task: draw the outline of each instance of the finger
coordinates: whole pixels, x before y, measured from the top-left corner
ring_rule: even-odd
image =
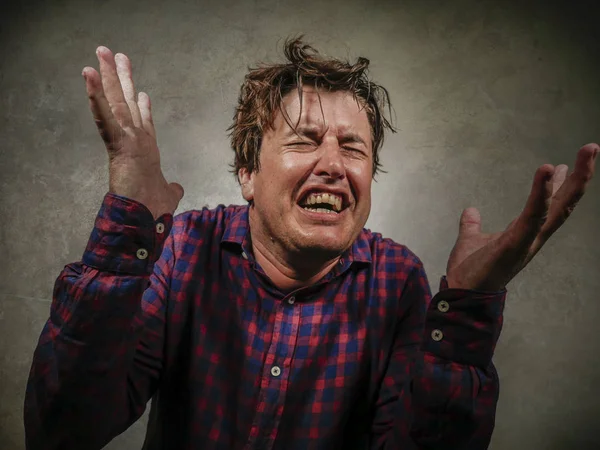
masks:
[[[459,225],[459,235],[468,235],[477,234],[481,233],[481,217],[479,212],[475,207],[471,207],[464,209],[461,215]]]
[[[86,89],[93,117],[101,137],[108,147],[115,149],[122,136],[123,131],[114,117],[108,101],[105,96],[99,74],[96,70],[90,67],[85,67],[82,72],[86,85]]]
[[[552,178],[552,195],[554,196],[559,189],[562,185],[566,177],[568,170],[568,166],[563,164],[555,167],[554,174]],[[520,219],[517,217],[510,222],[506,229],[507,230],[517,223],[517,221]]]
[[[144,92],[139,92],[138,97],[138,105],[141,117],[142,125],[145,131],[149,133],[156,140],[156,134],[151,112],[151,102],[149,96]]]
[[[169,187],[175,194],[178,202],[183,198],[184,194],[184,190],[182,186],[178,183],[172,182],[174,183],[169,183]]]
[[[117,73],[115,61],[111,51],[107,47],[99,46],[96,52],[100,67],[100,72],[104,93],[109,103],[115,118],[122,127],[133,127],[133,122],[130,110],[124,96],[119,78]]]
[[[542,231],[546,238],[556,231],[566,220],[572,213],[574,209],[584,194],[588,185],[594,174],[595,168],[595,160],[597,152],[599,148],[597,144],[588,144],[579,150],[575,164],[574,171],[566,177],[559,190],[554,194],[547,221]]]
[[[587,184],[593,177],[595,170],[595,161],[600,148],[597,144],[588,144],[580,148],[576,160],[573,174],[574,178],[578,179],[587,185]]]
[[[568,166],[563,164],[556,166],[554,176],[553,175],[552,194],[553,196],[558,192],[565,180],[568,172]]]
[[[140,113],[135,96],[136,96],[132,76],[131,63],[128,57],[120,52],[115,55],[115,60],[117,72],[124,96],[129,108],[134,125],[137,127],[141,127],[141,120]]]
[[[515,224],[514,229],[516,243],[519,247],[528,248],[535,239],[539,233],[548,216],[549,207],[552,197],[552,177],[554,173],[554,166],[546,164],[536,170],[531,191],[522,214],[518,218]]]

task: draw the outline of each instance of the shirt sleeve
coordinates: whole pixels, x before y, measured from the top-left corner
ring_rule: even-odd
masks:
[[[44,327],[35,350],[26,390],[24,415],[27,449],[99,449],[140,417],[156,388],[161,373],[166,300],[173,261],[172,215],[166,214],[155,221],[149,210],[140,203],[108,192],[104,199],[81,261],[66,265],[55,282],[49,318]]]
[[[375,413],[377,427],[370,448],[391,450],[401,448],[420,450],[440,449],[481,450],[488,447],[494,427],[499,388],[498,376],[491,359],[501,330],[506,290],[498,292],[485,292],[457,289],[448,289],[446,279],[442,277],[439,292],[432,300],[428,281],[420,260],[409,276],[402,298],[410,304],[411,308],[398,324],[393,349],[382,384]]]

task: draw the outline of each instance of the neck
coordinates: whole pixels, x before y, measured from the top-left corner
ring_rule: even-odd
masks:
[[[256,223],[251,213],[249,219],[253,254],[256,260],[269,278],[280,290],[287,292],[316,283],[330,271],[340,259],[339,255],[333,258],[316,255],[307,256],[299,251],[294,254],[283,249],[276,240],[271,238],[263,227]]]

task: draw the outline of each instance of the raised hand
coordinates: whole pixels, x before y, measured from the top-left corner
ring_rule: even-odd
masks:
[[[597,144],[592,143],[584,146],[579,150],[575,164],[574,171],[567,176],[568,169],[567,165],[560,165],[555,168],[548,164],[541,166],[536,172],[531,192],[523,211],[504,231],[491,234],[481,233],[481,220],[478,210],[474,208],[468,208],[463,211],[460,221],[459,235],[448,262],[446,274],[449,287],[489,291],[498,291],[504,288],[512,278],[528,264],[554,232],[564,223],[584,194],[587,186],[594,173],[596,156],[600,150]]]
[[[131,64],[127,56],[120,53],[114,55],[108,48],[101,46],[95,51],[99,62],[100,75],[94,68],[86,67],[82,71],[93,117],[107,150],[109,159],[109,191],[142,203],[149,209],[155,219],[166,213],[173,214],[184,194],[182,186],[177,183],[168,183],[163,175],[160,165],[160,158],[151,111],[150,97],[145,93],[140,92],[137,99],[132,77]]]

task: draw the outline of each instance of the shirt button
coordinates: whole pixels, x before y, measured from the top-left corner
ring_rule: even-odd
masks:
[[[443,338],[443,334],[441,330],[437,329],[434,329],[431,334],[432,339],[435,341],[439,341]]]
[[[273,366],[271,370],[271,372],[272,376],[277,377],[281,374],[281,370],[280,367],[276,366]]]
[[[449,309],[449,303],[446,301],[443,300],[439,302],[437,306],[439,311],[443,312],[447,312]]]
[[[288,303],[291,305],[294,304],[295,301],[295,297],[293,296],[288,299]]]
[[[241,254],[243,258],[247,260],[248,258],[247,254],[246,254],[243,250]]]
[[[145,249],[141,248],[136,251],[137,258],[142,260],[147,258],[148,256],[148,251]]]
[[[156,226],[156,232],[160,234],[162,234],[164,231],[164,224],[162,223],[157,223]]]

